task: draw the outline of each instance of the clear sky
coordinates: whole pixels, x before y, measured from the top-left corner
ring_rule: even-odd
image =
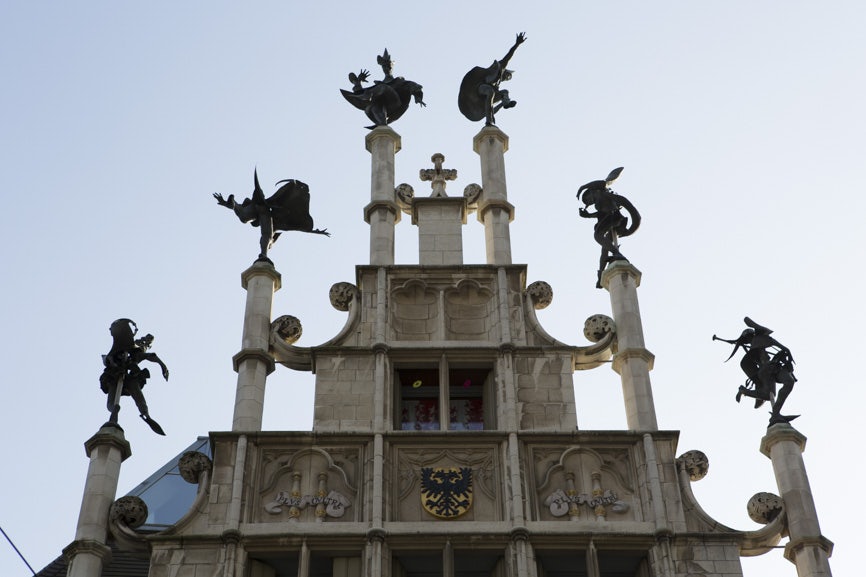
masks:
[[[837,575],[858,574],[863,461],[854,453],[865,395],[855,359],[863,347],[864,162],[866,147],[864,70],[866,5],[861,2],[402,2],[76,2],[7,0],[0,5],[0,261],[3,267],[0,344],[2,363],[0,523],[37,570],[52,560],[73,538],[87,464],[83,444],[107,418],[98,378],[112,320],[127,316],[156,336],[154,349],[172,369],[168,384],[155,375],[145,390],[153,415],[168,433],[158,438],[139,419],[127,398],[120,416],[134,455],[123,464],[119,494],[126,492],[203,433],[230,429],[236,382],[230,359],[239,349],[245,296],[239,275],[258,255],[257,233],[214,202],[212,192],[249,196],[255,166],[266,192],[277,179],[294,178],[310,184],[312,215],[333,237],[286,232],[271,252],[284,284],[275,297],[274,316],[293,313],[304,323],[303,347],[325,342],[341,329],[346,315],[331,308],[327,291],[334,282],[355,280],[354,265],[368,263],[369,156],[364,147],[367,119],[339,96],[349,72],[367,68],[380,78],[376,57],[386,46],[396,60],[395,73],[424,85],[426,108],[414,106],[394,126],[404,146],[396,160],[397,179],[426,194],[417,172],[439,151],[459,174],[452,195],[481,178],[471,141],[482,125],[463,119],[456,107],[457,88],[465,71],[503,56],[520,30],[529,38],[512,59],[511,95],[519,105],[498,115],[497,123],[511,138],[506,159],[509,199],[517,208],[511,230],[514,262],[529,264],[528,282],[545,279],[554,289],[554,303],[538,315],[549,334],[580,346],[584,318],[611,311],[607,293],[594,288],[598,251],[589,221],[577,217],[576,189],[620,166],[626,167],[614,188],[639,207],[644,224],[621,248],[643,275],[639,293],[647,346],[656,356],[652,379],[660,428],[681,431],[677,454],[697,448],[710,457],[710,475],[693,486],[706,512],[728,526],[752,531],[744,505],[757,491],[777,491],[770,463],[758,450],[768,414],[733,399],[743,377],[726,344],[711,342],[711,334],[736,337],[746,314],[770,328],[794,352],[799,380],[785,411],[803,415],[793,424],[810,439],[804,455],[825,536],[837,543],[831,564]],[[264,424],[268,430],[309,430],[312,419],[312,376],[280,367],[269,379]],[[574,377],[581,429],[624,429],[625,419],[618,376],[606,366]],[[776,550],[744,564],[746,577],[791,577],[796,569]],[[417,232],[406,217],[397,227],[397,263],[417,264]],[[485,262],[481,225],[472,216],[464,229],[465,263]],[[0,576],[29,574],[5,541],[0,543]]]

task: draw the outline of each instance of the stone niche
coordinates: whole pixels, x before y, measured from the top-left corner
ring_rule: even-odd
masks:
[[[464,442],[450,446],[430,440],[431,446],[407,445],[398,444],[391,447],[393,459],[389,508],[389,519],[399,522],[437,521],[441,523],[475,521],[503,521],[502,483],[499,477],[499,444],[495,442],[488,443]]]
[[[269,447],[261,450],[258,467],[258,487],[251,517],[253,522],[269,523],[278,522],[354,522],[362,518],[362,505],[359,487],[360,464],[363,460],[363,447],[329,447],[307,446],[303,447]]]
[[[588,447],[581,445],[569,446],[540,444],[528,447],[532,465],[533,513],[536,520],[545,521],[642,521],[639,501],[636,497],[636,474],[631,447]]]
[[[459,274],[418,269],[413,276],[405,278],[392,278],[390,293],[392,338],[397,341],[467,341],[498,342],[500,335],[498,305],[496,296],[496,275],[491,271],[483,271]]]

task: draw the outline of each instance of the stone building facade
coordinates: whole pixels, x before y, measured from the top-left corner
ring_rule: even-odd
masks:
[[[805,439],[787,424],[770,427],[763,445],[776,470],[781,495],[757,494],[749,506],[764,528],[749,533],[725,527],[705,514],[689,487],[707,473],[706,456],[694,450],[677,456],[677,431],[658,430],[649,375],[654,357],[645,347],[637,296],[641,273],[626,260],[609,264],[601,280],[611,299],[611,314],[587,318],[585,346],[568,345],[549,336],[534,312],[550,303],[552,291],[544,281],[527,284],[527,266],[512,263],[509,226],[515,212],[507,197],[504,157],[509,138],[493,126],[482,129],[473,142],[481,163],[482,184],[468,186],[461,196],[447,196],[445,182],[454,178],[434,155],[431,196],[415,197],[412,187],[394,182],[394,160],[401,137],[388,127],[374,128],[365,141],[372,157],[371,200],[364,212],[370,227],[370,264],[357,266],[355,283],[337,283],[331,290],[331,304],[347,314],[344,328],[326,344],[308,348],[295,346],[302,327],[295,317],[272,318],[271,303],[281,277],[269,262],[257,262],[242,275],[247,297],[242,350],[234,358],[238,381],[233,430],[211,434],[212,460],[195,452],[182,458],[181,473],[200,488],[188,513],[169,529],[149,535],[135,531],[137,502],[114,503],[114,489],[98,481],[120,465],[125,453],[121,432],[101,431],[91,442],[91,471],[79,534],[67,550],[72,577],[99,575],[107,560],[106,527],[116,545],[148,558],[150,577],[643,577],[742,576],[740,556],[761,554],[788,537],[786,554],[802,576],[829,575],[830,542],[821,535],[800,454]],[[314,425],[310,432],[261,431],[265,383],[278,364],[316,374]],[[621,378],[628,430],[590,431],[578,429],[573,382],[576,375],[610,361]],[[419,264],[394,264],[394,226],[406,213],[419,231]],[[485,228],[487,263],[463,264],[461,227],[473,212]]]

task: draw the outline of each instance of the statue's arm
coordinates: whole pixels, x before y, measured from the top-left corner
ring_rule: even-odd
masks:
[[[145,360],[156,363],[160,366],[162,375],[166,381],[169,377],[169,370],[164,362],[158,357],[156,353],[148,353],[144,356]]]
[[[505,68],[519,45],[526,41],[525,32],[517,33],[516,39],[514,44],[507,53],[500,61],[501,67],[503,69]]]

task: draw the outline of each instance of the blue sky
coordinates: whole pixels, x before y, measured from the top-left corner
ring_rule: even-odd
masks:
[[[785,409],[802,415],[794,425],[809,438],[805,458],[825,535],[837,544],[831,565],[838,574],[855,573],[860,525],[849,503],[859,492],[864,463],[852,457],[864,392],[853,358],[863,344],[863,160],[866,156],[864,5],[857,2],[661,2],[410,3],[40,2],[8,0],[0,8],[0,184],[6,210],[0,212],[0,257],[4,270],[0,344],[4,370],[0,431],[7,437],[0,487],[0,523],[35,567],[42,568],[72,540],[87,463],[82,444],[107,419],[98,382],[100,355],[110,348],[109,323],[120,316],[134,319],[172,370],[168,384],[154,377],[145,390],[152,412],[169,436],[155,437],[125,404],[120,417],[134,454],[123,466],[119,492],[124,493],[203,433],[231,428],[235,383],[230,358],[239,350],[244,297],[239,275],[257,255],[257,234],[214,203],[212,193],[249,195],[255,166],[266,192],[275,181],[292,177],[310,184],[312,215],[333,237],[285,233],[271,253],[284,281],[273,314],[293,314],[304,322],[303,346],[325,342],[340,330],[345,316],[330,307],[327,291],[334,282],[355,280],[354,265],[368,262],[369,155],[364,148],[366,117],[341,99],[348,72],[366,68],[379,78],[375,57],[387,46],[396,61],[395,72],[423,85],[427,108],[413,107],[394,126],[404,145],[396,160],[397,180],[426,191],[417,174],[437,151],[459,172],[451,194],[481,179],[471,140],[481,127],[462,118],[456,107],[457,88],[465,71],[504,55],[520,30],[529,38],[512,59],[511,95],[519,104],[496,118],[511,140],[507,160],[509,200],[517,209],[511,229],[514,262],[529,264],[528,282],[544,279],[554,287],[554,302],[538,315],[547,331],[560,340],[581,345],[584,318],[611,310],[606,292],[594,289],[598,253],[589,222],[577,217],[576,189],[621,165],[626,168],[613,188],[633,201],[644,217],[640,231],[623,241],[623,251],[644,274],[639,292],[647,347],[657,356],[652,378],[660,428],[681,431],[678,454],[694,448],[708,453],[711,472],[693,487],[708,514],[737,529],[755,529],[744,504],[757,491],[776,491],[770,463],[758,450],[767,415],[732,400],[742,377],[727,348],[709,337],[738,335],[745,314],[768,326],[794,353],[799,381]],[[273,430],[307,430],[312,420],[312,377],[281,368],[269,378],[264,427]],[[603,367],[575,377],[579,425],[586,430],[626,427],[618,376]],[[791,577],[796,571],[778,550],[744,564],[746,576]],[[397,229],[397,263],[417,264],[417,233],[406,218]],[[483,232],[472,216],[464,229],[465,263],[484,262]],[[8,546],[0,542],[0,575],[29,574]]]

